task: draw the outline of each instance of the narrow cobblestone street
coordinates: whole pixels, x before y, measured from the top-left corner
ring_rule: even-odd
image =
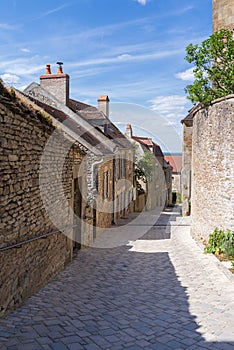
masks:
[[[79,252],[68,268],[17,309],[0,321],[1,350],[67,350],[93,350],[104,349],[119,350],[123,349],[136,350],[144,349],[173,350],[217,349],[221,350],[234,349],[234,277],[224,273],[213,258],[204,254],[199,246],[191,239],[188,228],[178,213],[178,208],[174,208],[174,212],[165,211],[143,236],[124,245],[106,249],[88,248]],[[138,230],[140,225],[136,228],[133,223],[127,227],[119,225],[119,230]],[[142,223],[142,232],[146,228],[146,224]]]

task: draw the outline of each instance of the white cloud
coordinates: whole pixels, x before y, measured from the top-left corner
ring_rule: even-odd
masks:
[[[176,75],[175,73],[175,77],[176,77],[184,81],[193,81],[194,79],[194,72],[193,74],[194,67],[191,68],[186,70],[187,71],[177,73]]]
[[[177,126],[177,122],[173,121],[168,121],[164,123],[163,126]]]
[[[107,57],[90,59],[83,61],[81,61],[74,63],[67,64],[67,66],[73,67],[77,67],[98,65],[109,64],[118,63],[122,61],[123,62],[127,61],[128,62],[141,62],[156,60],[161,58],[173,56],[180,54],[185,51],[182,49],[178,49],[174,50],[167,50],[154,52],[145,54],[137,55],[127,55],[129,54],[120,55],[116,57]]]
[[[6,73],[11,74],[26,76],[40,72],[41,70],[45,68],[45,64],[41,65],[37,64],[38,58],[37,56],[36,56],[29,59],[23,58],[17,58],[13,60],[9,60],[3,61],[0,62],[0,69]]]
[[[29,86],[27,85],[20,85],[22,86],[17,86],[17,89],[21,91],[23,91]]]
[[[21,48],[20,50],[21,52],[30,53],[31,51],[29,49],[25,48]]]
[[[151,109],[156,112],[157,112],[164,117],[170,120],[173,119],[178,119],[184,116],[185,109],[187,100],[186,97],[177,95],[173,95],[169,96],[160,96],[156,97],[152,100],[150,100],[151,104]]]
[[[130,59],[131,57],[131,55],[127,54],[121,54],[123,55],[119,55],[118,58],[120,60],[125,61]]]
[[[136,1],[140,4],[142,5],[146,5],[146,4],[148,0],[134,0]]]
[[[12,85],[18,83],[20,79],[17,75],[5,73],[5,74],[0,75],[1,80],[2,79],[4,83],[8,85]]]

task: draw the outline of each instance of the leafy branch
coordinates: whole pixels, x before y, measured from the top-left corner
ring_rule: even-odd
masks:
[[[219,98],[234,93],[234,40],[232,31],[224,29],[219,30],[221,31],[215,33],[202,42],[200,46],[196,44],[189,44],[186,49],[187,53],[185,59],[194,65],[194,79],[193,84],[187,86],[185,90],[188,98],[194,103],[199,103],[206,104],[217,98]]]

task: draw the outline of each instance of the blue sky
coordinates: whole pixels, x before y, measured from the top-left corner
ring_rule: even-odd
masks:
[[[39,76],[44,73],[46,64],[51,64],[52,72],[56,72],[56,61],[64,61],[64,72],[70,74],[71,86],[71,97],[91,104],[95,105],[99,95],[108,94],[112,103],[127,103],[143,106],[161,116],[167,124],[173,127],[179,134],[181,127],[179,122],[185,115],[192,104],[185,98],[184,87],[191,82],[192,77],[191,66],[184,60],[185,48],[190,42],[198,43],[212,34],[212,0],[70,0],[31,1],[27,0],[9,0],[1,2],[0,23],[0,50],[1,54],[0,69],[0,75],[5,82],[20,89],[24,88],[33,81],[39,82]],[[144,118],[132,116],[129,121],[134,125],[144,128]],[[153,131],[157,133],[157,122],[152,120]],[[125,122],[122,118],[118,119],[113,112],[114,121]]]

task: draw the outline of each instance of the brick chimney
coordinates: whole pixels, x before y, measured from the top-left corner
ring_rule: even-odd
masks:
[[[40,76],[40,85],[54,96],[62,103],[65,105],[69,104],[68,103],[69,97],[69,76],[68,74],[64,74],[62,68],[62,62],[58,62],[59,67],[58,65],[57,73],[55,74],[51,74],[51,69],[49,64],[46,65],[46,70],[45,75]]]
[[[103,112],[109,119],[109,101],[110,101],[108,96],[107,95],[103,95],[98,98],[98,107],[99,111]]]
[[[132,133],[133,135],[132,130],[132,128],[130,123],[128,123],[126,127],[126,131],[125,134],[128,138],[132,138]]]

